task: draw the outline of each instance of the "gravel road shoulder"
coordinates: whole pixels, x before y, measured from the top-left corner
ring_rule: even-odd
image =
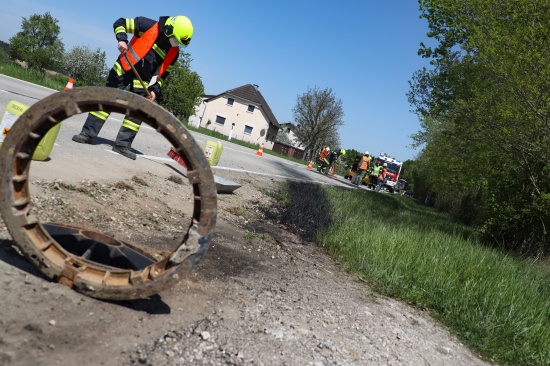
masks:
[[[116,302],[99,301],[79,294],[61,285],[49,282],[17,252],[4,226],[0,227],[0,308],[0,365],[46,365],[69,364],[92,365],[437,365],[487,365],[426,314],[398,301],[376,294],[357,276],[346,272],[320,248],[293,234],[282,224],[266,219],[261,208],[269,207],[271,200],[260,187],[269,187],[276,182],[270,178],[238,175],[224,172],[221,176],[243,184],[233,195],[219,195],[218,223],[212,245],[196,269],[185,279],[170,289],[147,300]],[[132,239],[142,239],[160,250],[173,240],[179,224],[175,218],[189,207],[188,201],[175,203],[172,196],[161,193],[169,183],[163,174],[150,174],[145,177],[147,188],[128,181],[134,188],[122,192],[115,181],[105,182],[111,203],[104,205],[79,191],[66,189],[50,180],[38,180],[33,183],[40,206],[51,219],[66,219],[67,207],[77,221],[92,217],[91,210],[104,209],[104,230],[120,227],[121,216],[132,214],[133,226],[120,233]],[[125,204],[113,203],[123,196]],[[63,182],[79,185],[91,182]],[[134,194],[140,199],[127,199]]]

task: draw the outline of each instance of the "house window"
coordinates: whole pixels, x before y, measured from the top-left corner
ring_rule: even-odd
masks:
[[[253,105],[248,105],[248,109],[247,111],[251,113],[253,113],[255,108],[255,106]]]
[[[244,132],[244,134],[251,135],[252,133],[253,127],[251,126],[245,125]]]
[[[226,120],[226,118],[218,115],[216,117],[215,123],[220,125],[224,125]]]
[[[234,98],[228,98],[227,101],[227,105],[231,105],[231,107],[234,103]]]

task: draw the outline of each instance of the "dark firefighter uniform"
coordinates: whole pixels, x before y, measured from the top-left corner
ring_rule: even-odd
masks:
[[[164,34],[164,27],[167,17],[162,17],[158,20],[159,28],[159,33],[153,45],[144,58],[135,64],[135,68],[149,90],[154,92],[160,100],[160,89],[168,76],[171,68],[177,62],[178,54],[162,75],[151,82],[154,75],[159,68],[171,46],[169,39]],[[139,95],[146,96],[146,92],[132,70],[124,71],[119,57],[109,73],[106,86],[122,89],[127,89]],[[134,18],[119,18],[113,25],[114,30],[117,40],[128,42],[128,33],[132,33],[135,37],[139,37],[158,22],[157,21],[143,17]],[[141,121],[126,115],[115,141],[115,147],[130,147],[141,125]],[[90,137],[90,141],[98,135],[104,123],[109,116],[109,112],[98,111],[90,112],[80,134]]]

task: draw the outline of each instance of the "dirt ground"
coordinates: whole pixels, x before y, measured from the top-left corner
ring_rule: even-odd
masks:
[[[219,176],[239,182],[243,186],[232,194],[219,195],[216,233],[209,249],[195,270],[171,289],[145,300],[114,302],[97,300],[80,294],[60,284],[49,282],[18,252],[5,227],[0,224],[0,365],[341,365],[487,365],[426,313],[395,300],[376,294],[358,276],[346,272],[319,247],[293,233],[290,223],[277,219],[277,213],[265,216],[275,204],[267,191],[277,183],[271,178],[224,173]],[[182,195],[176,201],[169,191],[190,188],[185,180],[181,185],[176,176],[167,177],[151,173],[125,181],[97,182],[88,181],[66,182],[42,179],[32,181],[33,202],[40,220],[90,225],[161,255],[178,242],[184,221],[189,220],[190,196]]]

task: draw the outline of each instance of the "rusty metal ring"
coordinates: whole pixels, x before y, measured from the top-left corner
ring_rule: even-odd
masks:
[[[172,286],[186,276],[201,258],[210,243],[216,222],[217,208],[216,187],[211,169],[201,149],[181,122],[163,108],[138,95],[113,88],[97,87],[85,87],[56,93],[35,103],[15,123],[0,149],[0,212],[11,235],[26,257],[49,279],[65,284],[79,292],[101,299],[118,300],[145,298],[158,293]],[[182,157],[188,169],[186,174],[193,191],[194,202],[192,218],[180,244],[170,255],[159,261],[150,257],[130,245],[107,235],[64,224],[42,223],[32,213],[32,202],[29,189],[29,172],[32,155],[42,138],[49,130],[69,117],[91,111],[116,112],[130,116],[145,122],[165,137]],[[131,265],[115,265],[111,263],[95,262],[92,257],[83,255],[81,250],[70,250],[81,245],[87,245],[87,252],[97,247],[123,255],[130,253]]]

